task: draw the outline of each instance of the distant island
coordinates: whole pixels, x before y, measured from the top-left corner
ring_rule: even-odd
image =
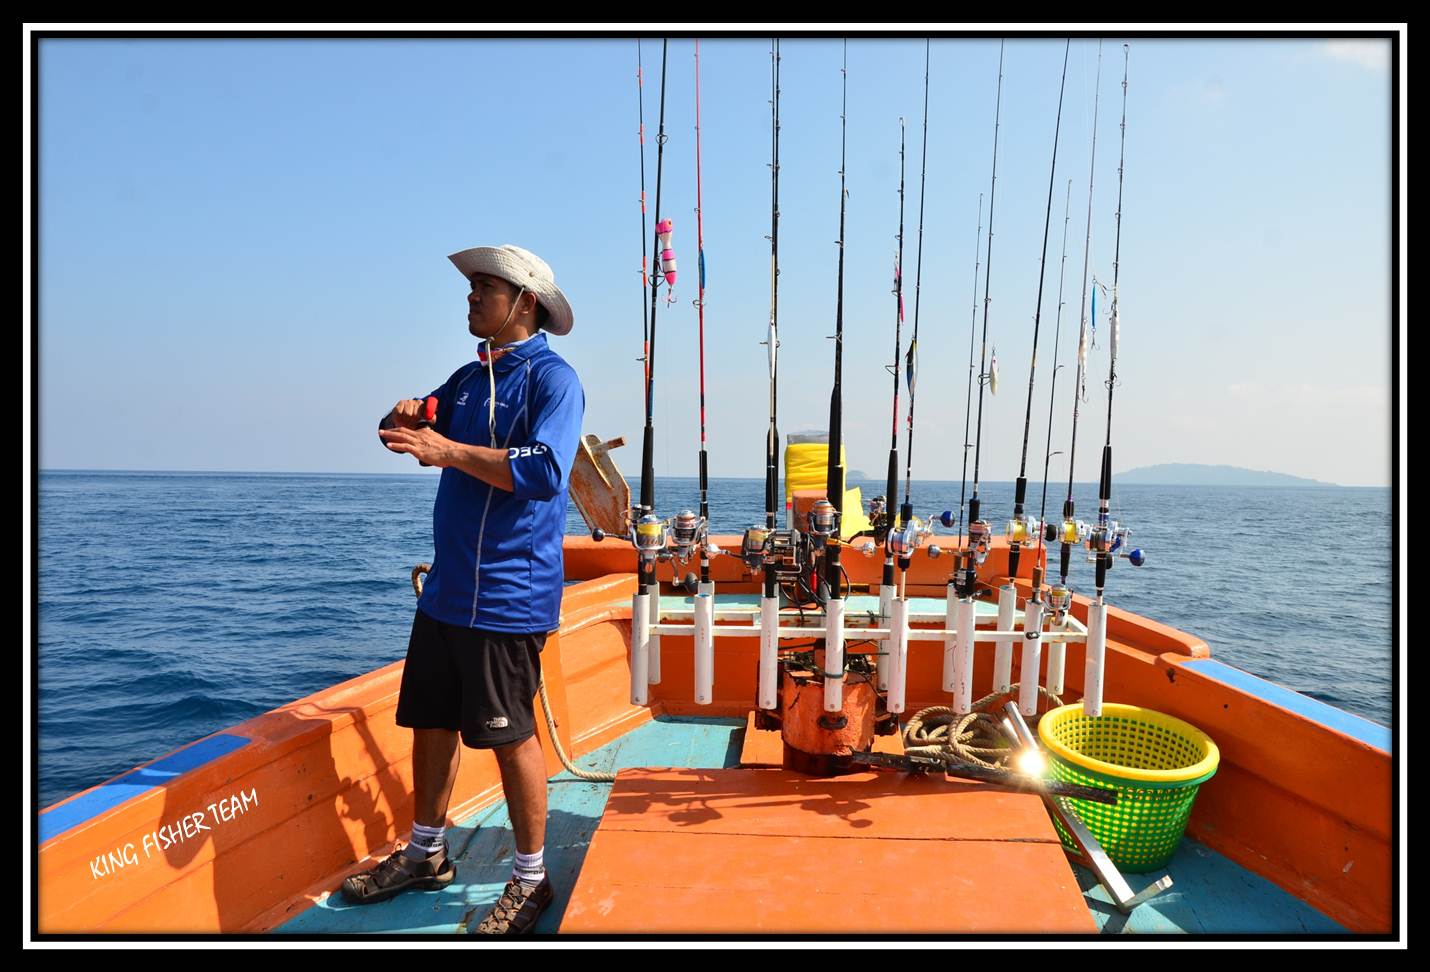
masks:
[[[1172,485],[1263,486],[1335,486],[1335,484],[1269,471],[1261,471],[1224,465],[1210,465],[1174,463],[1148,466],[1117,473],[1114,481],[1125,484]]]

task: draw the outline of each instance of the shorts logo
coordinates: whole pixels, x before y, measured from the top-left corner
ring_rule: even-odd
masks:
[[[499,716],[486,721],[485,726],[488,730],[494,730],[507,728],[509,724],[506,716]]]
[[[459,398],[455,403],[456,406],[460,406],[465,405],[468,397],[468,392],[464,391]]]
[[[546,446],[538,444],[534,446],[511,447],[508,451],[508,458],[519,458],[543,455],[549,451]]]

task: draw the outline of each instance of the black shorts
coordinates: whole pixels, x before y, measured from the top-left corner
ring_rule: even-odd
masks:
[[[546,633],[515,634],[460,627],[439,622],[419,610],[415,614],[399,696],[395,724],[409,728],[460,731],[463,743],[469,748],[488,749],[519,743],[535,734],[534,701],[540,682],[540,652],[547,637]]]

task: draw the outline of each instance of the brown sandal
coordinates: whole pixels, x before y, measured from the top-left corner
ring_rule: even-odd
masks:
[[[476,934],[494,936],[513,936],[531,932],[541,914],[554,897],[549,879],[545,878],[537,885],[529,890],[519,881],[514,878],[507,883],[499,900],[477,927]]]
[[[354,875],[345,880],[341,888],[342,896],[352,904],[366,904],[380,902],[409,889],[439,890],[451,884],[455,878],[456,868],[445,851],[426,860],[415,860],[405,855],[399,847],[374,869]]]

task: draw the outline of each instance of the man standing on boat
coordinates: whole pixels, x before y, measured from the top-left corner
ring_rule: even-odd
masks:
[[[464,250],[449,257],[469,283],[468,327],[483,342],[478,360],[462,367],[431,395],[437,399],[436,418],[429,422],[423,399],[401,400],[378,433],[386,447],[443,469],[434,509],[434,561],[416,609],[395,722],[413,729],[414,823],[409,843],[372,870],[347,879],[341,890],[355,904],[381,901],[410,888],[435,889],[451,884],[456,872],[445,841],[446,814],[460,759],[461,745],[495,752],[517,846],[514,871],[497,904],[478,926],[479,934],[511,935],[529,931],[553,894],[543,866],[547,772],[535,731],[534,700],[540,684],[540,652],[548,633],[558,628],[563,579],[562,554],[569,476],[580,434],[585,397],[575,371],[550,348],[544,331],[563,336],[573,328],[573,312],[547,264],[526,249],[507,245]]]

